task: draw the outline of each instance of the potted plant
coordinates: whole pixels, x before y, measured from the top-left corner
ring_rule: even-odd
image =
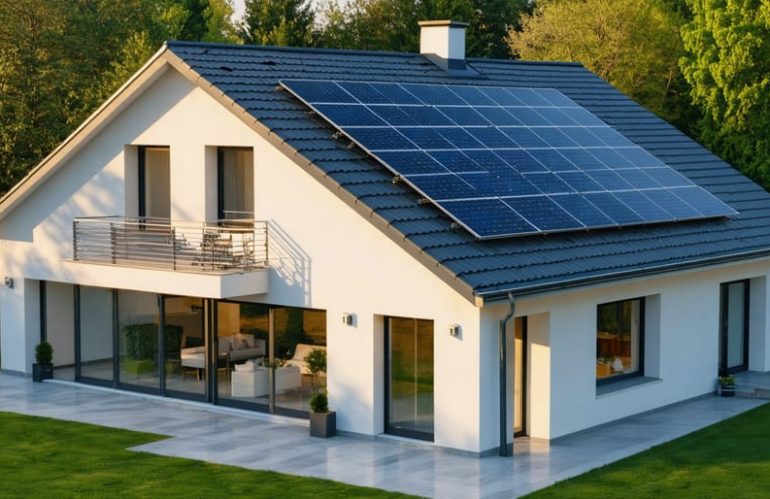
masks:
[[[304,358],[308,370],[311,374],[313,394],[310,400],[310,433],[311,437],[328,438],[336,435],[336,413],[333,411],[329,411],[328,400],[325,383],[322,379],[322,374],[326,374],[327,360],[326,350],[322,349],[314,349]]]
[[[736,385],[735,387],[735,376],[731,375],[726,375],[718,377],[719,391],[720,395],[724,397],[733,397],[735,394]]]
[[[277,375],[276,370],[282,368],[286,363],[286,359],[277,357],[270,361],[266,360],[261,364],[269,369],[269,383],[270,387],[269,394],[269,409],[270,413],[275,413],[276,402],[275,398],[276,388],[276,381]]]
[[[53,350],[51,344],[46,341],[43,341],[35,347],[35,355],[36,363],[33,364],[33,381],[37,382],[41,382],[44,380],[53,378],[53,366],[52,362]]]

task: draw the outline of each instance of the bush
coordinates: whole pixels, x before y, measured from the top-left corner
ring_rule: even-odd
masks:
[[[312,411],[315,413],[325,413],[329,411],[328,404],[328,400],[327,396],[325,392],[316,392],[311,398],[309,403]]]
[[[38,364],[52,364],[53,349],[50,343],[44,341],[36,346],[35,351],[35,357]]]

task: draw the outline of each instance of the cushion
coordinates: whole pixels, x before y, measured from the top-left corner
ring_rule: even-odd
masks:
[[[218,353],[221,354],[228,353],[231,349],[231,339],[228,337],[219,337],[218,342]]]
[[[237,336],[239,340],[244,341],[245,341],[246,345],[246,346],[241,348],[251,348],[255,347],[255,339],[254,335],[250,334],[238,334]]]

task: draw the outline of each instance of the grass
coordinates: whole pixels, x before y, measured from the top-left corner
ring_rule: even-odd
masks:
[[[302,477],[265,471],[256,471],[186,459],[166,457],[126,450],[131,447],[163,439],[164,436],[108,428],[92,425],[0,412],[0,497],[177,497],[193,498],[238,497],[346,497],[386,498],[406,496],[376,489],[353,486],[327,480]],[[254,439],[261,438],[255,432]]]
[[[770,405],[765,405],[676,440],[661,445],[644,452],[533,493],[526,497],[535,498],[611,497],[636,498],[733,497],[767,497],[770,493]]]

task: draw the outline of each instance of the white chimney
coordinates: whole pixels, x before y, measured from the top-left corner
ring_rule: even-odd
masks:
[[[454,70],[465,71],[465,43],[467,23],[448,20],[437,20],[433,21],[422,21],[418,23],[421,29],[420,38],[420,53],[445,70]]]

